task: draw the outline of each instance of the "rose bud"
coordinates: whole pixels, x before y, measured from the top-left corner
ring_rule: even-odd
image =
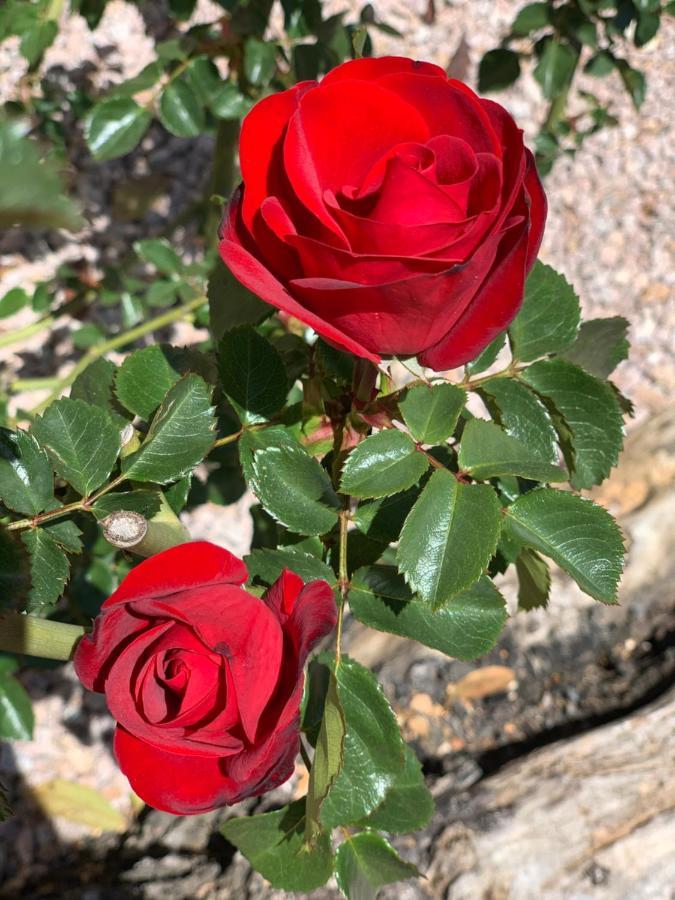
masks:
[[[222,226],[220,252],[235,277],[264,300],[316,330],[332,345],[378,363],[382,356],[417,357],[421,364],[441,371],[473,359],[514,318],[522,301],[525,277],[535,261],[544,228],[546,202],[531,152],[524,147],[521,130],[501,105],[484,99],[434,65],[403,58],[350,60],[329,72],[320,83],[306,82],[261,100],[244,119],[239,146],[243,183],[232,198]]]
[[[303,668],[309,651],[336,626],[336,608],[332,590],[324,580],[307,584],[287,569],[261,599],[241,588],[248,575],[245,565],[228,551],[207,542],[191,542],[170,549],[139,563],[103,605],[92,632],[81,640],[74,655],[75,670],[86,688],[105,693],[110,712],[117,721],[113,752],[136,793],[154,808],[181,815],[201,813],[269,791],[290,778],[299,746],[299,711],[303,686]]]

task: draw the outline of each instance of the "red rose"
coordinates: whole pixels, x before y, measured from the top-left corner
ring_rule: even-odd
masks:
[[[207,542],[192,542],[162,552],[137,566],[103,605],[92,634],[81,639],[74,657],[76,672],[87,689],[104,692],[111,712],[118,723],[113,746],[120,766],[138,795],[153,807],[177,814],[202,813],[272,789],[291,776],[299,742],[299,715],[305,659],[318,640],[334,628],[337,610],[329,584],[318,580],[305,586],[299,577],[286,569],[261,600],[239,587],[248,577],[244,564],[229,552]]]
[[[306,323],[334,345],[377,362],[382,355],[417,356],[422,364],[442,371],[473,359],[514,318],[522,299],[525,277],[536,257],[544,228],[546,202],[532,158],[513,119],[499,104],[481,98],[435,65],[402,58],[352,60],[331,71],[319,84],[308,81],[259,101],[243,122],[240,145],[243,184],[230,203],[222,229],[221,255],[236,277],[264,300]]]

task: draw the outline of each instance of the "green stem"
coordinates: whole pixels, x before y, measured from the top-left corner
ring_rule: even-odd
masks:
[[[53,519],[59,518],[72,512],[83,510],[88,511],[93,504],[100,498],[115,488],[125,480],[126,476],[122,474],[110,482],[88,498],[82,498],[82,499],[50,511],[46,511],[33,517],[14,521],[6,526],[6,531],[20,530],[39,526],[44,522]]]
[[[37,415],[44,411],[90,364],[107,353],[120,348],[137,340],[142,337],[168,325],[180,320],[203,306],[207,301],[206,296],[201,296],[151,319],[129,330],[91,348],[76,364],[67,375],[63,376],[47,398],[30,411],[31,415]]]
[[[15,613],[8,613],[0,616],[0,650],[11,653],[60,660],[67,660],[71,659],[77,643],[87,631],[82,627]]]
[[[55,323],[57,315],[50,315],[21,328],[12,330],[6,334],[0,335],[0,349],[25,340],[49,328]]]
[[[338,610],[338,618],[336,632],[336,665],[340,663],[343,626],[344,610],[349,586],[347,549],[348,535],[349,509],[350,499],[347,495],[344,499],[344,507],[339,514],[339,550],[338,583],[340,594],[340,602]]]
[[[17,379],[12,382],[10,386],[12,393],[17,393],[31,391],[52,389],[60,383],[59,377],[39,377],[37,378]]]

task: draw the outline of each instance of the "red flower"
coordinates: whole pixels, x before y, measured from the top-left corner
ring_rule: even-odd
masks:
[[[81,639],[74,657],[76,672],[86,688],[105,693],[110,711],[118,723],[113,746],[120,766],[138,795],[153,807],[177,814],[201,813],[266,792],[287,780],[292,773],[299,740],[299,714],[305,658],[316,643],[336,625],[336,607],[329,584],[318,580],[305,586],[298,576],[286,569],[261,600],[240,588],[248,576],[244,563],[225,550],[206,542],[192,542],[162,552],[137,566],[103,605],[92,634]]]
[[[401,58],[351,60],[330,72],[319,84],[308,81],[259,101],[243,122],[240,145],[243,184],[230,203],[222,229],[221,256],[238,279],[267,302],[312,327],[333,345],[376,362],[382,355],[417,356],[422,364],[442,371],[474,358],[514,317],[522,301],[524,280],[536,257],[546,218],[546,201],[532,158],[513,119],[499,104],[482,99],[434,65]]]

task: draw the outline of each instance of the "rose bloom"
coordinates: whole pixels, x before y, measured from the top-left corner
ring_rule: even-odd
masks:
[[[546,217],[546,202],[531,153],[524,147],[522,133],[502,105],[484,99],[434,65],[400,57],[352,60],[330,71],[319,84],[308,81],[259,101],[243,121],[240,144],[243,183],[230,202],[222,228],[220,254],[237,279],[264,300],[310,326],[333,345],[376,362],[383,356],[417,356],[421,364],[441,371],[472,360],[515,317],[522,300],[525,278],[537,256]]]
[[[303,686],[303,668],[309,651],[336,626],[336,606],[331,588],[323,580],[304,585],[300,577],[286,569],[261,600],[241,588],[248,575],[245,565],[228,551],[206,542],[185,543],[145,560],[128,574],[114,594],[104,603],[92,633],[79,642],[74,659],[77,674],[87,689],[104,692],[110,710],[117,723],[113,748],[121,768],[139,797],[155,808],[181,815],[201,813],[268,791],[291,777],[299,744],[299,710]]]

